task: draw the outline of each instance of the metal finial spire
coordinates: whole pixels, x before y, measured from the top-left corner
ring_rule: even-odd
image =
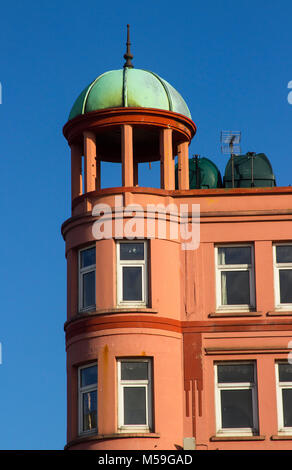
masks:
[[[127,44],[127,50],[125,54],[124,55],[124,59],[125,57],[126,61],[124,65],[124,68],[132,68],[134,67],[131,61],[133,59],[133,55],[131,54],[130,47],[131,43],[130,42],[130,26],[128,23],[127,28],[127,41],[126,46]]]

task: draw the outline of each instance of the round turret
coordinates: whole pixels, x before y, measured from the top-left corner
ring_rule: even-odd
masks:
[[[129,30],[128,25],[127,50],[124,57],[126,61],[122,69],[109,71],[100,75],[83,90],[74,103],[70,112],[68,121],[62,130],[71,149],[72,169],[72,200],[83,193],[83,185],[85,193],[101,189],[100,162],[122,163],[122,186],[138,186],[138,164],[147,162],[161,161],[161,188],[175,190],[174,158],[177,154],[180,164],[179,189],[188,189],[188,146],[196,132],[196,128],[187,105],[181,95],[166,81],[153,72],[134,68],[130,51]],[[85,184],[80,184],[83,178]]]

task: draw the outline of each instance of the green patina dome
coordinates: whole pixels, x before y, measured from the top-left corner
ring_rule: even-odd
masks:
[[[69,115],[69,120],[86,113],[108,108],[121,107],[141,107],[162,109],[179,113],[191,118],[190,112],[182,96],[167,82],[154,73],[149,71],[125,67],[125,69],[109,71],[99,76],[89,85],[85,88],[76,100]]]
[[[272,187],[276,186],[276,181],[270,161],[265,154],[261,153],[258,154],[250,152],[244,155],[236,155],[233,159],[234,188],[265,187]],[[232,160],[230,158],[226,166],[224,178],[224,187],[232,187]]]
[[[222,187],[222,180],[220,172],[215,164],[209,159],[204,157],[198,158],[193,157],[189,159],[189,189],[207,189],[218,188]],[[175,180],[176,190],[178,187],[178,164],[176,164],[175,169]]]

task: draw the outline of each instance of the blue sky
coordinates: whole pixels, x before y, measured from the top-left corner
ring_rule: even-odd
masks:
[[[124,62],[127,23],[131,23],[131,41],[135,67],[151,70],[172,84],[186,100],[198,130],[191,146],[191,153],[211,158],[223,173],[227,158],[220,153],[220,133],[222,129],[240,130],[242,134],[242,151],[265,152],[273,167],[278,186],[289,186],[292,182],[292,107],[288,102],[288,83],[292,78],[291,28],[292,6],[290,1],[252,0],[239,1],[214,0],[174,2],[162,0],[110,2],[67,0],[44,2],[14,0],[2,3],[0,23],[0,80],[2,87],[2,103],[0,107],[0,149],[2,236],[1,276],[2,302],[0,321],[0,341],[2,345],[2,363],[0,367],[0,449],[63,449],[66,439],[66,404],[64,324],[66,313],[66,269],[63,240],[60,231],[61,223],[70,216],[70,168],[69,149],[62,133],[72,104],[82,89],[103,71],[121,68]],[[120,174],[104,167],[103,186],[119,185]],[[155,186],[157,175],[146,167],[141,175],[144,185]]]

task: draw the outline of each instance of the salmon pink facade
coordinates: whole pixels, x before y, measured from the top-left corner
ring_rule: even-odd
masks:
[[[127,450],[223,449],[290,449],[292,444],[292,367],[289,360],[292,343],[291,257],[292,237],[292,187],[269,187],[189,189],[189,144],[196,132],[196,126],[189,116],[170,109],[117,106],[76,115],[63,128],[71,150],[72,215],[61,227],[66,246],[68,306],[65,326],[67,362],[68,423],[66,449]],[[139,162],[161,161],[161,189],[139,187],[138,171]],[[121,163],[122,187],[101,189],[100,161]]]

